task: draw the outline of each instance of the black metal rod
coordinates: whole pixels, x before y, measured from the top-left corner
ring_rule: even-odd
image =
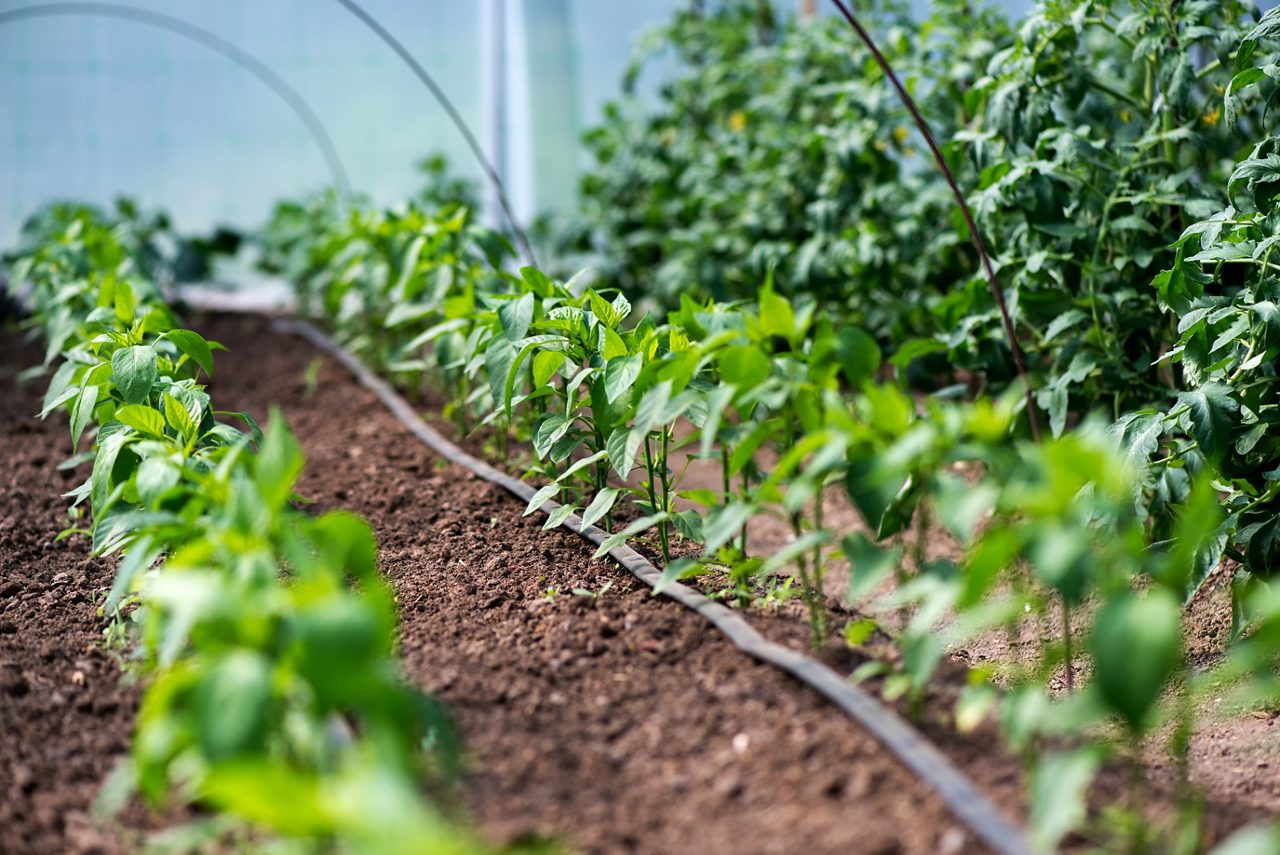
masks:
[[[279,75],[259,59],[218,35],[178,18],[169,15],[112,3],[84,2],[57,2],[19,8],[0,12],[0,26],[25,20],[48,17],[77,16],[96,16],[129,21],[155,27],[189,39],[229,59],[262,82],[287,104],[306,127],[325,160],[334,184],[345,197],[352,193],[348,174],[333,142],[321,121],[302,96]]]
[[[876,62],[893,86],[926,142],[958,205],[985,272],[991,292],[999,309],[1006,338],[1012,353],[1018,376],[1024,387],[1027,413],[1033,438],[1039,443],[1041,435],[1037,411],[1030,379],[1014,325],[993,265],[982,237],[957,181],[920,110],[869,33],[862,25],[844,0],[831,0],[872,54]]]
[[[519,245],[527,264],[537,266],[537,260],[527,235],[516,219],[500,175],[494,166],[489,160],[475,136],[459,112],[435,80],[398,39],[354,0],[337,0],[390,47],[411,70],[445,112],[466,143],[486,177],[493,187],[503,214]]]

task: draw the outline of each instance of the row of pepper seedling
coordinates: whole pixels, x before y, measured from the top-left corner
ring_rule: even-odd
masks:
[[[477,851],[479,847],[421,796],[421,778],[449,773],[457,760],[447,721],[435,703],[401,681],[393,651],[395,601],[376,569],[374,536],[366,521],[341,511],[314,516],[295,511],[290,502],[304,463],[299,445],[277,411],[263,432],[245,413],[219,412],[205,389],[218,345],[179,325],[148,273],[156,268],[155,225],[126,207],[111,219],[89,208],[69,205],[49,208],[26,224],[20,249],[8,258],[10,281],[30,310],[28,326],[48,343],[44,369],[55,367],[40,415],[66,410],[73,447],[90,438],[92,449],[73,459],[93,461],[89,478],[71,494],[77,516],[88,504],[93,555],[119,557],[118,575],[102,607],[117,629],[132,626],[138,643],[132,665],[147,681],[129,759],[114,777],[113,800],[135,788],[155,803],[171,795],[224,813],[238,830],[244,824],[304,840],[338,842],[354,851],[400,853]],[[244,433],[219,417],[248,425]]]

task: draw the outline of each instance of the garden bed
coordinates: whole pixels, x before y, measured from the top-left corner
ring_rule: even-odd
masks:
[[[437,459],[337,365],[325,361],[311,396],[304,375],[316,352],[300,339],[270,334],[259,320],[224,318],[205,324],[203,331],[228,345],[210,390],[258,415],[278,403],[302,441],[310,465],[299,488],[319,509],[348,508],[368,517],[379,534],[382,568],[397,588],[402,614],[402,655],[409,675],[444,700],[458,721],[470,761],[464,796],[481,827],[501,841],[539,834],[561,838],[587,851],[729,851],[749,845],[753,851],[975,851],[975,843],[932,793],[838,710],[781,674],[742,655],[698,616],[671,602],[653,599],[631,576],[607,560],[592,560],[592,547],[565,530],[543,532],[538,517],[521,518],[521,505],[501,490]],[[576,589],[598,592],[611,585],[599,599],[571,592]]]
[[[592,548],[565,530],[547,532],[503,491],[435,457],[337,365],[323,361],[300,339],[273,333],[262,319],[217,316],[202,324],[204,333],[229,345],[211,387],[219,399],[261,417],[276,403],[297,430],[310,463],[299,489],[320,510],[348,508],[366,516],[378,531],[382,569],[396,586],[402,615],[401,653],[410,677],[443,699],[457,719],[467,750],[468,771],[458,796],[487,836],[503,841],[552,836],[584,851],[770,851],[967,852],[981,849],[936,797],[873,739],[817,695],[739,653],[696,614],[659,599],[611,562],[591,559]],[[61,419],[37,422],[39,383],[5,396],[0,409],[6,476],[0,484],[4,569],[0,619],[4,720],[18,722],[22,737],[4,742],[5,851],[110,851],[123,848],[119,838],[95,827],[87,812],[102,780],[127,746],[137,694],[122,684],[117,665],[101,644],[103,624],[94,606],[111,580],[111,562],[88,561],[81,540],[51,541],[66,524],[64,492],[78,483],[78,474],[56,470],[68,447]],[[1012,816],[1021,813],[1018,762],[992,749],[996,738],[989,730],[963,738],[935,722],[925,729]],[[1220,831],[1264,815],[1265,798],[1226,804],[1215,800],[1210,810]],[[806,631],[784,614],[757,623],[770,637],[803,645]],[[6,339],[2,361],[5,385],[38,355]],[[131,827],[155,821],[136,807],[125,818]]]

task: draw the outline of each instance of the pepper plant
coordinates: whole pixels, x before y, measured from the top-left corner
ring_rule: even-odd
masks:
[[[422,773],[445,774],[457,764],[448,722],[433,703],[402,682],[393,659],[394,601],[376,571],[373,535],[364,521],[342,513],[306,518],[289,505],[303,463],[300,448],[276,413],[265,434],[243,413],[249,434],[220,422],[200,379],[212,374],[215,344],[178,325],[137,263],[138,247],[128,221],[117,223],[86,207],[58,207],[30,221],[21,251],[8,259],[11,280],[32,310],[28,323],[49,342],[48,364],[62,358],[45,396],[45,415],[64,408],[70,417],[73,446],[92,434],[92,474],[71,496],[92,502],[91,536],[94,555],[120,554],[118,575],[102,607],[118,626],[127,620],[139,629],[141,664],[148,678],[130,759],[113,780],[129,782],[155,803],[176,794],[278,834],[373,852],[476,851],[477,845],[421,797],[418,780]],[[441,747],[432,753],[420,750],[426,739]]]

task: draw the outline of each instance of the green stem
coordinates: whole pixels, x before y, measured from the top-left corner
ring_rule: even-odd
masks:
[[[652,511],[656,514],[660,512],[655,486],[655,465],[651,445],[651,437],[646,435],[644,443],[646,469],[648,476],[646,485]],[[669,563],[670,559],[667,524],[664,520],[659,523],[659,534],[662,556],[665,563]]]
[[[811,644],[814,650],[821,649],[825,633],[825,617],[823,607],[819,600],[819,595],[815,588],[813,578],[809,571],[806,556],[802,553],[797,558],[797,565],[803,597],[808,610],[811,633]],[[798,512],[791,515],[791,525],[794,536],[798,538],[803,534],[802,514]]]
[[[1065,678],[1068,693],[1074,693],[1075,688],[1071,620],[1071,612],[1069,603],[1064,595],[1062,599],[1062,618],[1061,629],[1064,654]]]

